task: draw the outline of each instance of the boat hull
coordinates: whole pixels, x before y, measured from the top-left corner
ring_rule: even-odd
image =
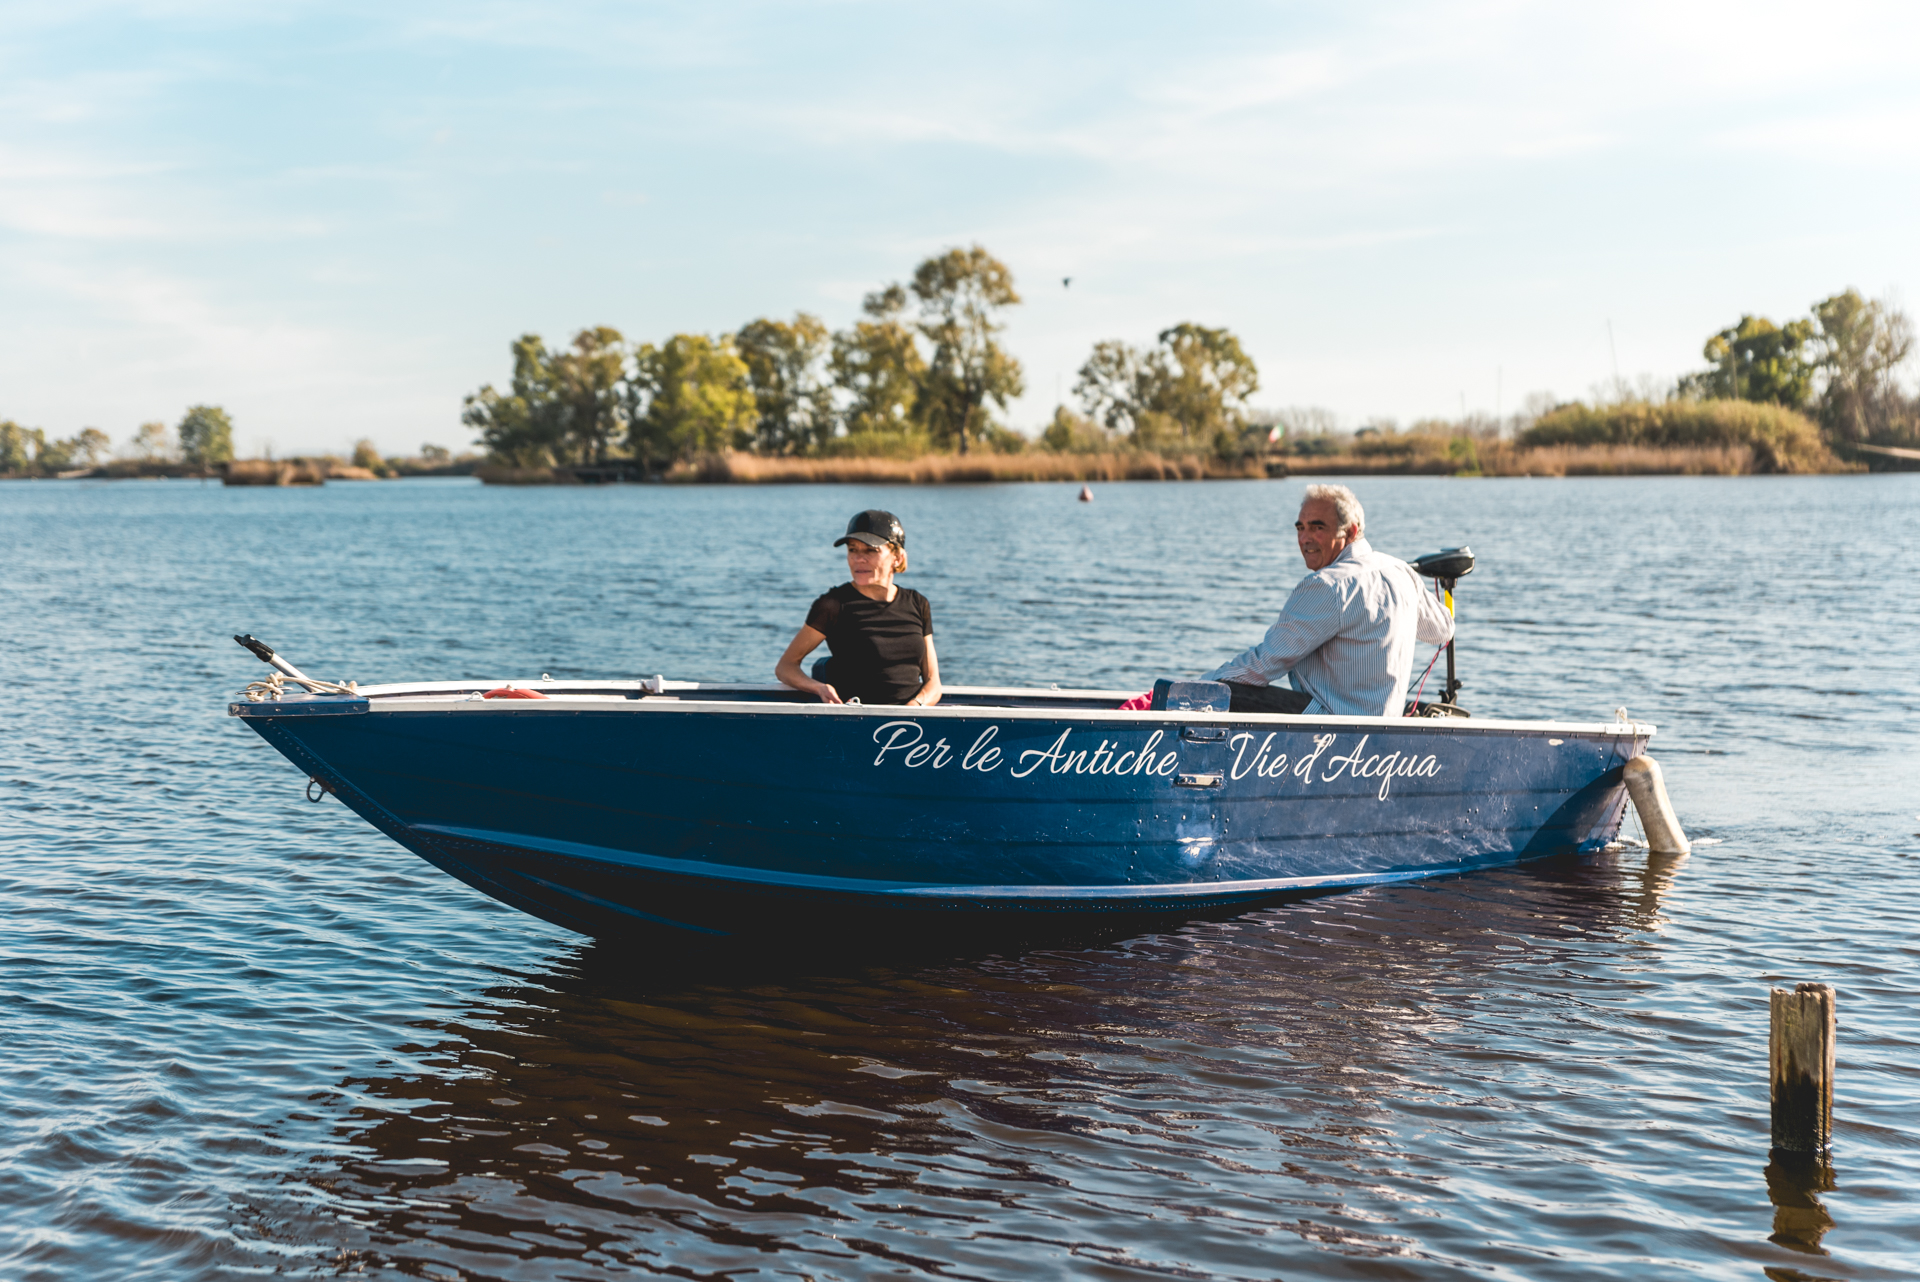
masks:
[[[418,855],[487,894],[567,928],[603,937],[676,928],[710,935],[961,918],[1178,914],[1448,873],[1600,846],[1616,834],[1625,803],[1620,765],[1643,750],[1650,727],[1111,711],[1044,707],[834,708],[778,702],[600,697],[500,702],[431,697],[314,698],[231,705],[263,737],[360,815]]]

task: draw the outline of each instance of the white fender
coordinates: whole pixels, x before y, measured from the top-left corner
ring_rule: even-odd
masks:
[[[1690,844],[1680,825],[1666,791],[1660,766],[1650,757],[1640,756],[1628,760],[1623,767],[1624,780],[1647,837],[1650,854],[1683,855],[1690,853]]]

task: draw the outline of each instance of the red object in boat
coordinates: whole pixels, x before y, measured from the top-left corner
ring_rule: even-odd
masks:
[[[487,699],[504,698],[527,699],[545,699],[549,697],[536,691],[515,688],[511,685],[507,685],[485,692],[483,697]]]
[[[1120,705],[1117,710],[1130,711],[1151,710],[1152,692],[1148,691],[1133,698]]]

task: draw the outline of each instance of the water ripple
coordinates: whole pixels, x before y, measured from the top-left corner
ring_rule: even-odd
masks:
[[[1920,594],[1877,565],[1920,538],[1914,477],[1365,483],[1376,543],[1405,555],[1467,541],[1482,561],[1460,592],[1468,702],[1481,714],[1649,718],[1683,817],[1710,845],[1681,862],[1628,851],[1333,897],[1132,938],[981,942],[960,954],[754,958],[618,952],[478,898],[327,803],[307,805],[295,770],[221,712],[256,666],[225,637],[252,630],[327,677],[687,676],[757,680],[836,568],[827,542],[848,511],[880,504],[906,517],[950,680],[1144,686],[1163,671],[1194,671],[1255,638],[1299,570],[1286,531],[1297,484],[1113,485],[1082,506],[1070,487],[519,490],[420,482],[268,493],[175,483],[0,486],[0,674],[9,708],[0,742],[0,980],[11,1070],[0,1114],[0,1277],[190,1278],[286,1274],[548,1279],[642,1276],[1257,1278],[1912,1277],[1920,1217],[1910,1174],[1920,1145],[1920,956],[1908,908],[1920,887]],[[1833,1188],[1767,1165],[1766,987],[1813,977],[1839,987],[1842,1025]]]

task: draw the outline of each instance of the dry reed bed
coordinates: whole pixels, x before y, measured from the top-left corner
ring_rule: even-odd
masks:
[[[665,478],[670,481],[776,484],[785,483],[863,483],[930,484],[1036,481],[1096,481],[1238,478],[1266,475],[1258,461],[1243,464],[1193,456],[1172,458],[1150,453],[1061,454],[1037,452],[1016,454],[930,455],[915,459],[865,458],[768,458],[736,452],[677,466]]]
[[[1265,460],[1226,461],[1195,456],[1169,457],[1148,453],[1071,454],[1034,451],[1021,454],[930,455],[915,459],[762,457],[739,452],[677,464],[663,479],[675,483],[788,484],[818,483],[939,484],[995,482],[1251,479],[1269,476]],[[1476,441],[1464,457],[1429,448],[1276,459],[1294,476],[1438,475],[1563,477],[1567,476],[1750,475],[1781,471],[1854,471],[1828,454],[1819,467],[1801,453],[1783,469],[1772,453],[1747,445],[1556,444],[1527,447],[1507,441]],[[517,468],[491,464],[478,470],[482,480],[491,484],[573,484],[579,479],[565,469]]]
[[[1453,458],[1347,454],[1286,460],[1293,475],[1463,475],[1559,477],[1572,476],[1704,475],[1752,475],[1768,469],[1756,468],[1755,450],[1749,445],[1670,447],[1639,445],[1562,445],[1520,448],[1504,442],[1481,443],[1473,466]]]
[[[376,480],[375,474],[367,468],[353,466],[332,458],[324,457],[316,459],[300,458],[289,460],[240,460],[227,464],[222,475],[223,483],[230,486],[281,486],[322,484],[328,480]]]
[[[1683,457],[1693,456],[1700,467],[1712,471],[1712,451],[1747,451],[1747,471],[1773,473],[1813,473],[1851,470],[1824,443],[1819,426],[1805,415],[1783,406],[1732,400],[1672,400],[1660,402],[1631,402],[1606,406],[1567,405],[1546,414],[1520,433],[1513,444],[1521,449],[1542,450],[1563,447],[1642,449]]]
[[[1497,460],[1492,467],[1483,455],[1483,474],[1541,476],[1713,475],[1755,475],[1755,449],[1747,445],[1684,447],[1664,447],[1629,445],[1598,446],[1548,446],[1510,452],[1511,458]]]

